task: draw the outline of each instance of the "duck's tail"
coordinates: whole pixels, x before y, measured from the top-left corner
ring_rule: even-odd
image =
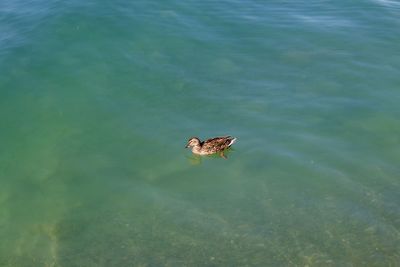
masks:
[[[231,138],[229,145],[227,146],[230,146],[234,144],[236,142],[237,138],[233,138],[232,140]]]

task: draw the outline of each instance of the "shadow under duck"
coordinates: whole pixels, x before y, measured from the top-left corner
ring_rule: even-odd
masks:
[[[186,148],[191,148],[193,153],[199,155],[209,155],[217,153],[219,153],[221,157],[226,158],[224,154],[224,150],[228,148],[233,144],[235,143],[237,139],[231,136],[225,136],[221,137],[217,137],[205,140],[206,141],[200,141],[200,139],[196,137],[189,138]]]

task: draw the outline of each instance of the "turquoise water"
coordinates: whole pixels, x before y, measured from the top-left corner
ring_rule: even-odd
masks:
[[[0,266],[400,266],[400,1],[355,1],[122,1],[45,1],[1,0],[0,8]],[[228,154],[228,161],[218,157],[196,158],[184,147],[189,136],[206,138],[225,134],[235,135],[239,140]]]

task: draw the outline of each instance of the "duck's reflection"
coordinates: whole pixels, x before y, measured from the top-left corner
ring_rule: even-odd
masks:
[[[202,163],[203,161],[211,159],[228,159],[228,155],[230,155],[234,150],[233,148],[229,148],[217,153],[209,155],[202,155],[192,154],[189,156],[187,156],[187,158],[190,164],[193,165],[198,165]]]

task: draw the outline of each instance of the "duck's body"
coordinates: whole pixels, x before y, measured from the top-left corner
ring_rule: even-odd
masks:
[[[199,155],[209,155],[217,153],[220,153],[221,156],[224,157],[223,151],[228,148],[234,143],[236,142],[236,138],[235,138],[231,136],[224,136],[222,137],[217,137],[205,140],[206,141],[201,142],[199,138],[195,137],[190,138],[187,143],[186,148],[191,147],[193,153]]]

